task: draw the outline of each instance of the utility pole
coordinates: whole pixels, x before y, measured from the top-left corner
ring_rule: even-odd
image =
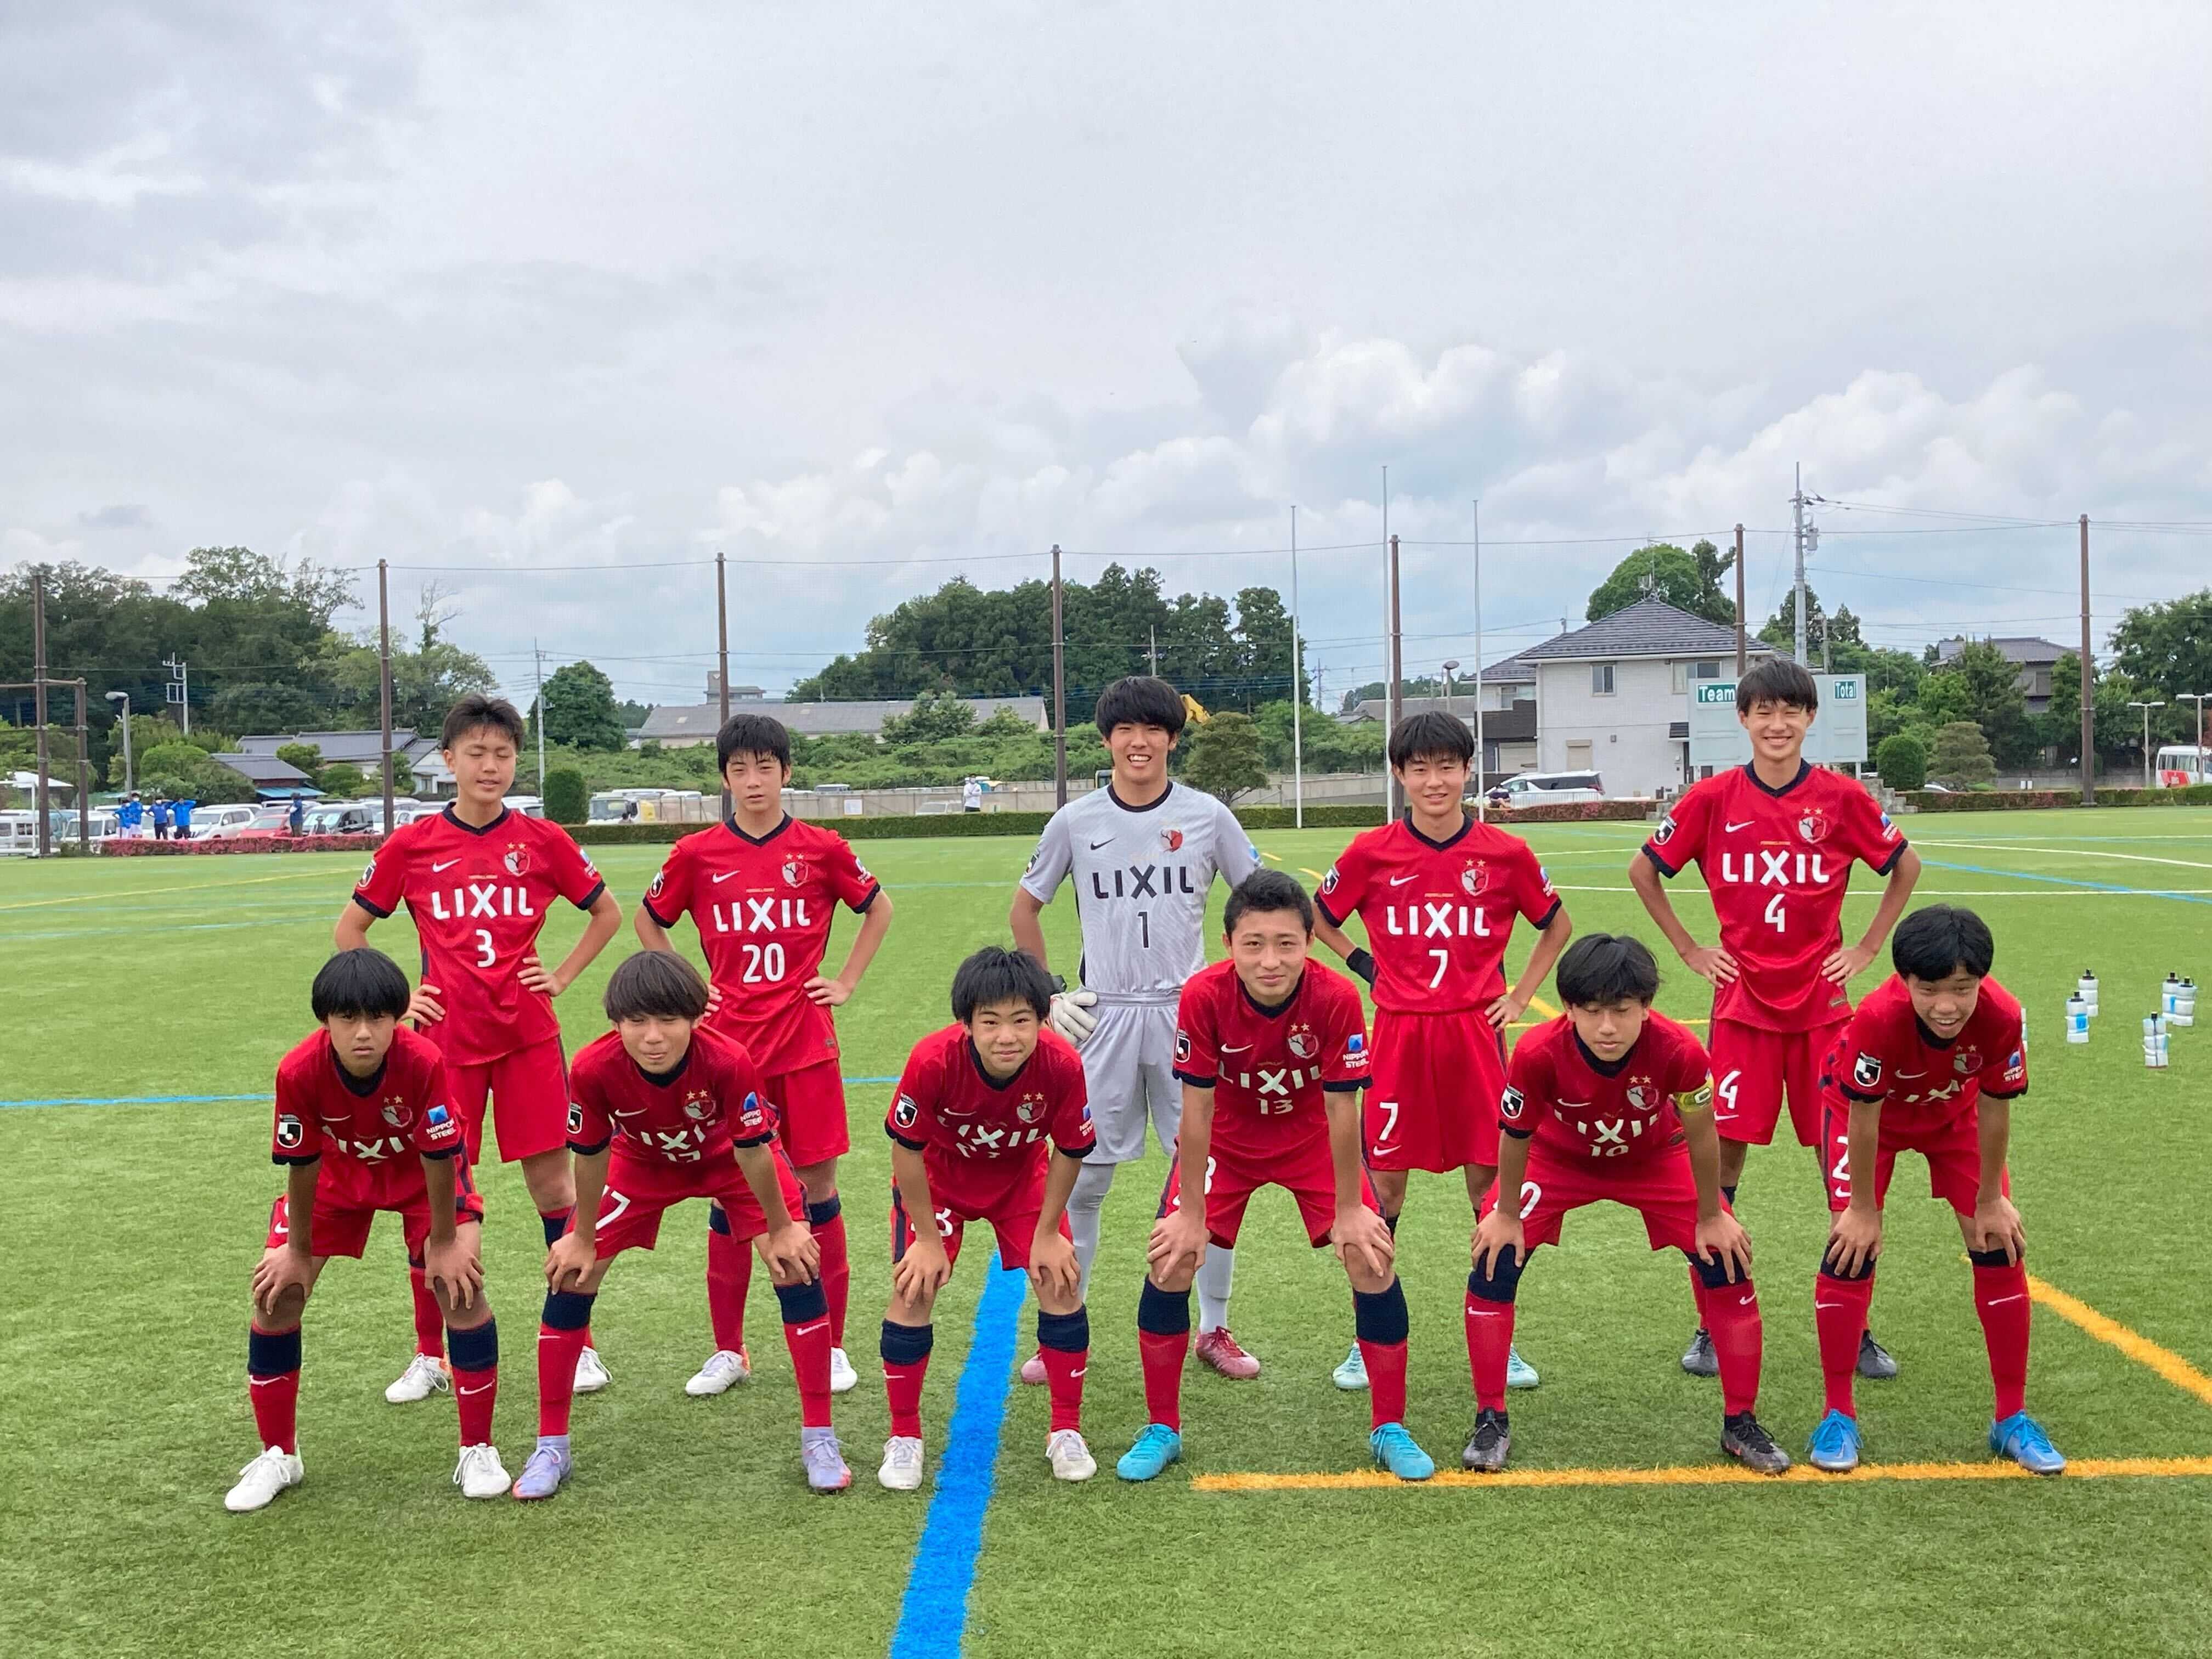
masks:
[[[534,637],[533,647],[536,675],[535,722],[537,727],[538,774],[537,791],[542,804],[545,781],[545,709],[543,699],[544,684],[544,652]]]
[[[183,736],[190,736],[189,663],[174,656],[162,660],[171,672],[171,682],[165,690],[166,702],[179,705],[180,725]]]
[[[125,788],[126,794],[135,790],[135,774],[132,750],[130,697],[128,692],[118,691],[106,694],[106,699],[118,704],[118,718],[120,724],[125,774]]]
[[[1150,672],[1155,678],[1158,677],[1159,669],[1156,626],[1148,626],[1148,649]]]
[[[2204,702],[2209,694],[2181,693],[2174,695],[2176,702],[2194,702],[2197,705],[2196,737],[2197,755],[2194,766],[2186,769],[2193,774],[2197,783],[2208,781],[2208,769],[2204,752]]]
[[[392,747],[392,679],[388,596],[388,562],[381,557],[378,562],[378,585],[380,618],[380,692],[381,744],[381,793],[384,833],[388,837],[395,828]],[[435,612],[426,608],[426,615],[434,617]]]
[[[1400,551],[1398,537],[1392,535],[1388,541],[1388,563],[1389,601],[1388,658],[1389,686],[1387,693],[1388,729],[1392,733],[1402,719],[1403,676],[1401,622],[1400,606]],[[1388,797],[1390,819],[1395,819],[1403,809],[1403,796],[1394,770],[1389,774]]]
[[[89,782],[87,713],[88,683],[81,678],[75,681],[78,836],[80,854],[89,854]]]
[[[1306,690],[1303,672],[1298,587],[1297,529],[1297,505],[1291,506],[1291,650],[1293,677],[1293,697],[1294,825],[1303,830],[1302,708]]]
[[[1473,516],[1472,573],[1474,587],[1475,719],[1474,722],[1477,819],[1486,819],[1486,749],[1484,732],[1483,686],[1483,641],[1479,497],[1471,503]]]
[[[730,688],[727,636],[726,562],[724,552],[719,548],[715,556],[717,597],[719,677],[718,680],[719,707],[718,732],[729,720]],[[733,817],[733,804],[725,773],[720,793],[721,814],[726,820]]]
[[[1067,799],[1067,784],[1061,550],[1058,543],[1052,546],[1052,647],[1056,806],[1065,806]]]
[[[1791,500],[1793,509],[1794,583],[1793,592],[1794,658],[1801,665],[1807,661],[1807,605],[1805,562],[1806,546],[1805,499],[1802,486],[1802,464],[1796,468],[1796,482]]]
[[[2094,660],[2092,650],[2088,517],[2085,513],[2079,517],[2081,612],[2080,694],[2081,786],[2081,804],[2087,806],[2094,804]]]
[[[2152,755],[2150,734],[2150,715],[2152,709],[2166,706],[2165,700],[2154,700],[2147,702],[2130,700],[2128,707],[2142,710],[2142,726],[2143,787],[2147,790],[2152,787]]]
[[[1393,644],[1395,604],[1395,570],[1388,526],[1389,495],[1389,465],[1382,466],[1382,526],[1383,543],[1383,714],[1385,752],[1395,728],[1397,708]],[[1386,823],[1395,819],[1398,812],[1398,788],[1385,763]]]
[[[43,568],[34,568],[33,577],[33,695],[36,735],[36,775],[34,797],[37,821],[35,845],[38,855],[44,858],[52,852],[49,777],[50,758],[46,682],[47,661],[44,606],[45,579]]]
[[[1744,567],[1744,526],[1739,522],[1735,527],[1735,661],[1737,679],[1741,680],[1747,671],[1747,646],[1746,630],[1746,582]]]

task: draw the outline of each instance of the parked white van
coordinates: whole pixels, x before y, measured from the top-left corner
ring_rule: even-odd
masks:
[[[1520,774],[1507,779],[1490,790],[1489,798],[1493,805],[1510,806],[1545,804],[1599,801],[1606,798],[1600,773],[1594,771]]]

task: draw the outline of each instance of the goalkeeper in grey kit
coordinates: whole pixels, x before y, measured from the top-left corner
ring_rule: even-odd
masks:
[[[1040,915],[1064,881],[1073,881],[1083,944],[1077,986],[1054,997],[1050,1023],[1080,1048],[1097,1142],[1079,1177],[1067,1211],[1085,1291],[1098,1240],[1101,1207],[1118,1164],[1142,1158],[1148,1116],[1163,1149],[1172,1154],[1181,1116],[1182,1086],[1174,1075],[1176,1007],[1184,981],[1206,963],[1203,940],[1208,891],[1217,873],[1232,888],[1259,866],[1257,852],[1226,805],[1168,778],[1167,760],[1186,721],[1184,700],[1158,677],[1128,677],[1110,684],[1099,696],[1095,719],[1112,759],[1111,783],[1059,809],[1049,821],[1015,895],[1009,922],[1017,945],[1048,964]],[[1239,1346],[1226,1325],[1234,1252],[1211,1245],[1197,1278],[1200,1307],[1199,1358],[1227,1377],[1256,1377],[1260,1362]],[[1034,1356],[1023,1370],[1024,1382],[1043,1382],[1042,1364]]]

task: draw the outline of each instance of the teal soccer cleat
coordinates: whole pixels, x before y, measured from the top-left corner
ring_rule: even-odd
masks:
[[[1402,1424],[1393,1422],[1380,1425],[1371,1432],[1370,1443],[1371,1455],[1378,1465],[1403,1481],[1424,1481],[1434,1475],[1434,1462],[1420,1449]]]
[[[1181,1441],[1179,1432],[1161,1424],[1151,1424],[1144,1430],[1130,1449],[1116,1463],[1116,1472],[1121,1479],[1133,1481],[1150,1480],[1160,1475],[1167,1468],[1181,1459]]]
[[[2064,1471],[2067,1460],[2054,1448],[2043,1428],[2024,1411],[1992,1425],[1988,1439],[1991,1452],[2013,1460],[2032,1474],[2052,1476]]]
[[[1816,1427],[1808,1441],[1808,1461],[1814,1468],[1830,1473],[1849,1473],[1858,1466],[1861,1441],[1858,1425],[1853,1418],[1838,1410],[1830,1410]]]

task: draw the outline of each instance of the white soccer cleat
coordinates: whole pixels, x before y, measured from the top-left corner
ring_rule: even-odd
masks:
[[[839,1347],[832,1347],[830,1358],[830,1389],[833,1395],[848,1393],[858,1386],[859,1377],[845,1351]]]
[[[572,1391],[575,1395],[593,1394],[605,1389],[611,1382],[611,1374],[592,1346],[585,1346],[580,1352]]]
[[[890,1491],[912,1491],[918,1488],[923,1479],[925,1452],[923,1441],[920,1437],[895,1436],[886,1440],[884,1456],[878,1475],[880,1486]]]
[[[685,1393],[691,1397],[709,1397],[720,1395],[737,1384],[749,1381],[751,1375],[747,1357],[743,1351],[718,1350],[685,1384]]]
[[[225,1508],[232,1513],[251,1513],[268,1506],[284,1489],[301,1484],[304,1474],[302,1461],[297,1454],[288,1454],[272,1444],[241,1469],[240,1480],[224,1498]]]
[[[1054,1478],[1062,1481],[1077,1482],[1090,1480],[1096,1474],[1096,1462],[1079,1431],[1067,1428],[1052,1432],[1048,1440],[1047,1455]]]
[[[401,1404],[419,1402],[434,1393],[448,1391],[450,1385],[450,1370],[443,1357],[418,1352],[412,1356],[405,1370],[384,1392],[388,1403]]]
[[[453,1477],[453,1483],[460,1487],[465,1498],[486,1499],[507,1496],[512,1484],[511,1478],[501,1462],[495,1447],[488,1443],[462,1447]]]

